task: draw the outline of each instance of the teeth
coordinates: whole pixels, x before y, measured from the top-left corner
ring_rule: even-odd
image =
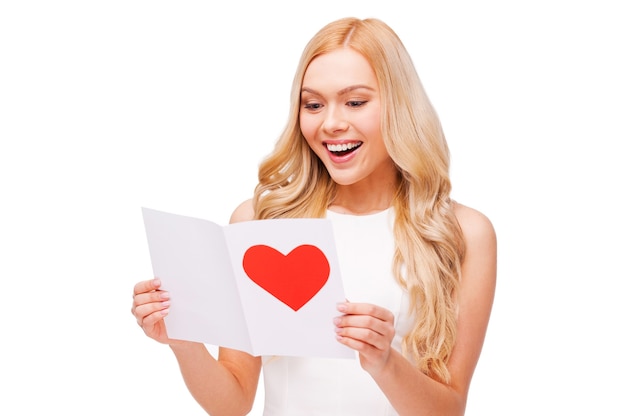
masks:
[[[334,152],[340,152],[350,150],[359,146],[361,144],[359,143],[349,143],[345,144],[327,144],[327,147],[329,151]]]

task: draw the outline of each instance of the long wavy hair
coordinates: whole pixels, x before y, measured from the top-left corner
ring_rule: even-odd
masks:
[[[454,202],[450,199],[449,150],[437,115],[426,94],[409,55],[396,33],[382,21],[375,19],[344,18],[331,23],[321,29],[307,44],[302,54],[292,85],[290,110],[287,124],[272,153],[263,160],[259,167],[258,180],[253,199],[256,219],[307,217],[324,217],[335,196],[336,186],[322,162],[309,147],[300,131],[299,118],[302,82],[309,63],[318,56],[340,48],[351,48],[365,57],[372,67],[377,79],[381,96],[381,132],[387,149],[397,168],[399,183],[392,205],[395,213],[394,233],[395,249],[391,271],[398,282],[409,295],[411,312],[415,319],[415,325],[402,341],[403,353],[415,362],[424,373],[443,382],[451,381],[447,365],[456,338],[457,308],[456,296],[460,278],[460,267],[465,250],[462,234],[453,211]]]

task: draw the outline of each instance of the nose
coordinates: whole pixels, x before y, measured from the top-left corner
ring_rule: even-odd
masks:
[[[323,130],[328,134],[335,134],[347,130],[349,124],[346,118],[343,110],[341,106],[334,105],[328,106],[326,112],[323,124]]]

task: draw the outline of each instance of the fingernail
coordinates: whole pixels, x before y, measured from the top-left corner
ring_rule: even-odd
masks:
[[[336,316],[333,320],[333,322],[335,325],[339,325],[341,322],[341,318],[337,317]]]
[[[160,292],[159,297],[163,300],[169,300],[170,298],[170,296],[168,292]]]
[[[155,287],[159,287],[161,284],[161,282],[159,278],[154,278],[153,280],[153,284]]]
[[[341,312],[345,312],[347,309],[345,303],[338,303],[337,306],[337,310]]]

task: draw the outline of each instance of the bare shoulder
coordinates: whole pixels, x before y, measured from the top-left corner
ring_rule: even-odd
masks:
[[[248,199],[237,206],[233,212],[230,219],[230,223],[242,222],[247,221],[253,220],[255,215],[253,203],[252,199]]]
[[[495,244],[496,236],[495,230],[493,225],[489,218],[481,212],[475,209],[456,202],[454,206],[455,215],[460,226],[467,244],[471,245],[479,243],[486,244]]]
[[[475,209],[456,203],[455,208],[455,213],[462,231],[465,243],[465,251],[462,263],[462,273],[466,284],[470,284],[472,288],[465,287],[465,290],[477,290],[485,297],[485,305],[490,305],[493,299],[493,291],[496,279],[497,259],[497,245],[495,229],[488,217]]]

